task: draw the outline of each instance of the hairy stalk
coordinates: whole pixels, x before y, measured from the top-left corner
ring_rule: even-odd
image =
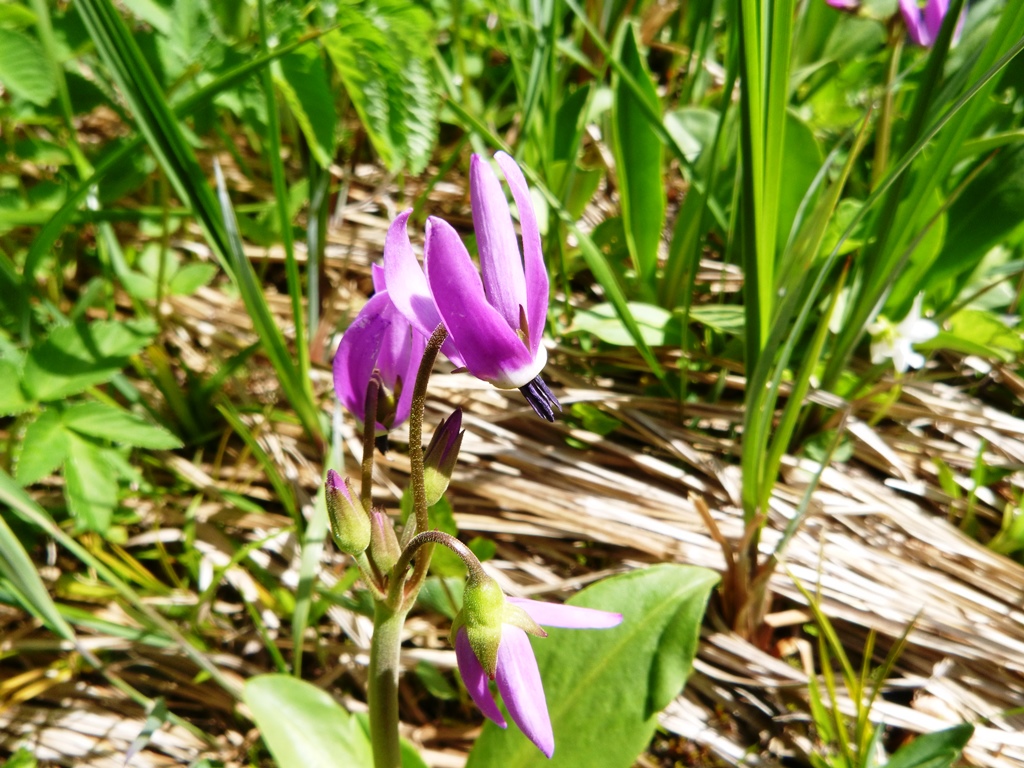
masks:
[[[398,685],[400,665],[401,632],[408,609],[394,610],[388,601],[377,601],[375,605],[374,630],[371,642],[368,695],[370,730],[375,768],[401,768],[401,759],[399,734]]]
[[[439,540],[428,531],[414,538],[402,553],[397,567],[392,570],[387,598],[375,601],[374,629],[370,655],[370,677],[368,690],[370,726],[375,768],[401,768],[399,733],[398,685],[400,665],[401,630],[429,565],[432,542]],[[447,336],[446,328],[439,326],[432,335],[427,345],[417,373],[409,421],[409,449],[416,529],[424,532],[429,527],[424,476],[424,459],[422,441],[422,422],[428,381],[438,352]],[[363,503],[369,509],[366,455],[370,456],[371,471],[376,407],[376,393],[372,411],[368,408],[371,396],[368,391],[365,423],[374,425],[364,429]],[[418,554],[410,595],[404,595],[404,576],[413,556]]]
[[[429,523],[424,476],[424,454],[422,444],[422,426],[427,386],[435,359],[448,334],[446,328],[440,324],[429,338],[417,375],[411,408],[409,433],[410,472],[413,491],[414,512],[417,532],[428,532]],[[403,602],[407,604],[412,604],[427,573],[433,548],[429,546],[425,548],[417,559],[409,589]],[[399,574],[404,572],[396,569],[394,581],[401,582]]]
[[[466,566],[470,576],[483,575],[483,568],[475,554],[463,543],[450,534],[437,530],[431,530],[419,534],[412,539],[403,551],[393,572],[395,576],[392,582],[387,602],[394,602],[400,598],[401,580],[398,576],[408,568],[419,549],[424,547],[431,551],[434,544],[440,544],[447,547],[459,557]]]

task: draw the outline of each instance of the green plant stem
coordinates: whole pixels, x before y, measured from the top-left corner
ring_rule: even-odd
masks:
[[[400,664],[401,632],[408,609],[395,610],[385,601],[376,602],[374,620],[374,631],[370,650],[369,683],[368,687],[370,731],[375,768],[401,768],[400,741],[399,737],[398,684]]]
[[[422,426],[427,386],[434,362],[439,351],[448,334],[446,328],[440,324],[430,337],[418,370],[411,408],[409,434],[410,473],[413,491],[414,512],[417,532],[421,533],[429,530],[429,519],[424,476],[424,454],[422,444]],[[415,596],[427,574],[433,546],[426,546],[417,559],[407,596],[403,603],[410,604],[415,600]],[[394,572],[394,582],[401,582],[398,570]]]
[[[893,108],[896,81],[899,75],[899,68],[904,39],[902,34],[894,33],[890,26],[890,57],[886,77],[885,89],[882,101],[876,133],[876,141],[871,183],[872,190],[877,188],[884,178],[889,162],[891,147]]]
[[[374,456],[377,418],[376,418],[380,386],[379,380],[375,377],[371,377],[364,403],[364,424],[361,469],[360,502],[368,515],[370,513],[372,502],[372,475],[374,464]]]

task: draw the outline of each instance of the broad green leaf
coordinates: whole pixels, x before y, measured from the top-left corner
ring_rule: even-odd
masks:
[[[700,323],[720,332],[733,335],[742,335],[745,320],[742,306],[709,304],[690,307],[690,321]]]
[[[1024,208],[1024,146],[1019,145],[1001,152],[997,160],[990,163],[964,190],[950,208],[948,232],[941,252],[928,271],[923,289],[942,286],[958,276],[973,270],[992,247],[1009,238],[1016,240],[1024,233],[1024,225],[1020,213]]]
[[[11,360],[0,359],[0,416],[16,415],[29,409],[33,403],[25,396],[21,385],[22,375],[21,367]]]
[[[55,400],[79,393],[91,386],[107,381],[127,364],[129,356],[136,353],[151,341],[156,331],[156,326],[150,321],[98,321],[90,323],[82,322],[57,328],[44,340],[33,347],[28,354],[25,367],[24,388],[37,400]]]
[[[964,747],[973,735],[974,727],[970,724],[962,724],[947,729],[919,736],[899,749],[886,764],[884,768],[948,768],[958,761]]]
[[[1019,330],[1008,326],[996,316],[989,312],[981,310],[967,309],[959,312],[950,319],[948,331],[941,331],[934,339],[916,344],[917,349],[944,349],[1012,362],[1024,351],[1024,338]]]
[[[98,402],[75,403],[62,413],[62,421],[67,428],[87,436],[154,450],[169,450],[181,447],[182,443],[178,438],[164,428],[150,423],[140,416],[117,407]]]
[[[613,147],[628,245],[643,283],[649,287],[654,277],[665,212],[665,193],[662,175],[662,145],[658,135],[640,106],[633,90],[616,73],[613,77],[614,98],[612,120]],[[640,52],[633,24],[624,24],[616,48],[622,64],[637,82],[648,104],[659,113],[661,108],[655,88]]]
[[[40,106],[46,106],[56,94],[56,84],[51,63],[46,57],[43,47],[33,38],[19,31],[0,28],[0,81],[9,92]]]
[[[173,295],[190,295],[203,286],[208,284],[216,275],[218,271],[216,265],[206,262],[194,262],[185,265],[175,272],[169,281],[168,288],[169,293]]]
[[[267,746],[280,768],[335,768],[339,766],[368,767],[373,765],[370,741],[356,719],[339,705],[328,693],[310,683],[287,675],[268,674],[250,678],[245,685],[243,697]]]
[[[17,456],[14,477],[21,486],[30,485],[52,473],[64,462],[68,449],[67,436],[61,421],[61,415],[57,409],[46,408],[27,427]]]
[[[454,620],[461,608],[465,585],[464,579],[460,577],[450,577],[430,576],[426,580],[417,598],[418,604],[430,610]]]
[[[459,698],[459,694],[442,672],[434,665],[426,661],[420,661],[415,668],[415,675],[431,696],[436,699],[447,700],[454,700]]]
[[[573,325],[566,333],[590,332],[606,343],[621,346],[635,346],[634,340],[611,304],[600,304],[590,309],[577,312],[574,317]],[[679,324],[671,312],[658,306],[639,302],[628,302],[629,309],[636,321],[643,339],[649,346],[661,346],[678,343],[681,339]]]
[[[784,248],[791,235],[791,230],[798,211],[824,161],[823,155],[813,131],[801,120],[791,113],[786,114],[785,148],[785,172],[780,189],[778,208],[779,226],[777,232],[777,239],[780,253]],[[814,211],[814,198],[805,204],[805,213]],[[818,189],[815,198],[821,193]]]
[[[466,768],[521,768],[527,766],[600,766],[604,768],[628,768],[647,745],[657,726],[657,714],[682,690],[691,669],[707,600],[719,576],[711,570],[691,566],[659,565],[603,580],[573,597],[568,603],[623,613],[623,624],[608,630],[548,629],[548,638],[531,640],[538,659],[557,747],[549,762],[513,724],[505,731],[488,721],[471,754]]]
[[[694,107],[685,107],[666,114],[664,120],[666,130],[671,134],[687,159],[692,163],[696,162],[704,150],[710,148],[715,136],[720,113],[710,109]]]
[[[68,455],[65,466],[66,496],[68,505],[80,528],[103,533],[109,529],[114,509],[117,505],[118,484],[111,466],[104,457],[102,449],[93,443],[72,433],[67,433]]]
[[[329,85],[324,62],[321,57],[317,46],[310,44],[287,54],[273,64],[274,80],[306,138],[311,152],[321,167],[327,167],[333,160],[335,140],[334,129],[337,122],[334,106],[334,97]]]

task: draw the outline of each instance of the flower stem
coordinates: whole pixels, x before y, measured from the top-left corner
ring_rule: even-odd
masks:
[[[398,597],[396,593],[397,585],[401,583],[399,575],[408,568],[413,558],[421,547],[427,547],[431,549],[434,544],[440,544],[447,547],[462,560],[471,576],[478,575],[483,575],[483,568],[475,554],[462,542],[450,534],[437,530],[430,530],[416,535],[403,550],[394,570],[395,578],[388,601],[394,603]]]
[[[429,522],[424,475],[424,453],[422,445],[422,426],[427,386],[435,359],[448,334],[446,328],[440,324],[429,338],[417,375],[411,407],[409,433],[410,474],[413,491],[413,501],[417,533],[426,532],[429,528]],[[432,546],[426,546],[418,557],[407,595],[401,602],[407,606],[413,602],[426,575],[431,556]],[[394,578],[396,582],[401,582],[402,571],[395,569]]]
[[[377,376],[372,376],[369,383],[365,399],[361,473],[360,500],[365,511],[369,514],[372,503],[372,475],[374,464],[374,458],[377,418],[377,407],[380,390],[380,384]]]
[[[400,666],[401,633],[407,610],[394,611],[385,601],[379,601],[375,603],[374,628],[370,651],[369,682],[368,690],[370,731],[375,768],[401,768],[401,757],[399,732],[398,685]]]

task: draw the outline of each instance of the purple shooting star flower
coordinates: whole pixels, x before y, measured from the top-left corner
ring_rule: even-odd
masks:
[[[495,173],[486,160],[477,155],[472,156],[470,180],[472,211],[480,258],[479,273],[457,232],[441,218],[429,217],[426,227],[425,272],[434,309],[445,324],[466,368],[474,375],[502,389],[519,388],[538,415],[552,422],[559,403],[540,375],[547,358],[542,339],[548,305],[549,287],[537,222],[528,187],[520,168],[510,156],[500,151],[494,156],[508,183],[519,213],[523,243],[520,251],[507,200]],[[422,299],[422,286],[418,290],[419,305],[410,308],[419,318],[430,313]]]
[[[361,423],[365,422],[365,398],[372,378],[376,375],[385,387],[379,398],[376,418],[377,430],[382,434],[404,422],[409,416],[416,374],[426,346],[426,340],[393,305],[389,293],[382,289],[371,298],[344,334],[334,359],[333,367],[335,391],[342,403]],[[374,273],[375,284],[380,276]]]
[[[923,10],[917,0],[899,0],[899,5],[910,39],[914,44],[925,47],[931,47],[936,42],[943,22],[949,10],[949,0],[927,0]],[[962,12],[958,20],[953,33],[952,43],[956,43],[959,39],[963,29],[966,14]]]
[[[492,647],[494,631],[472,625],[471,616],[465,616],[465,626],[456,621],[455,646],[459,669],[468,691],[483,714],[502,728],[507,727],[507,723],[496,705],[488,685],[489,678],[493,678],[512,719],[524,734],[550,759],[554,751],[554,737],[538,666],[526,632],[547,636],[536,625],[581,629],[599,629],[616,627],[622,620],[621,614],[586,608],[509,597],[504,607],[502,620],[498,629],[496,656]],[[470,636],[475,630],[484,633],[483,638],[475,640]],[[493,664],[494,670],[489,673],[484,666]]]

